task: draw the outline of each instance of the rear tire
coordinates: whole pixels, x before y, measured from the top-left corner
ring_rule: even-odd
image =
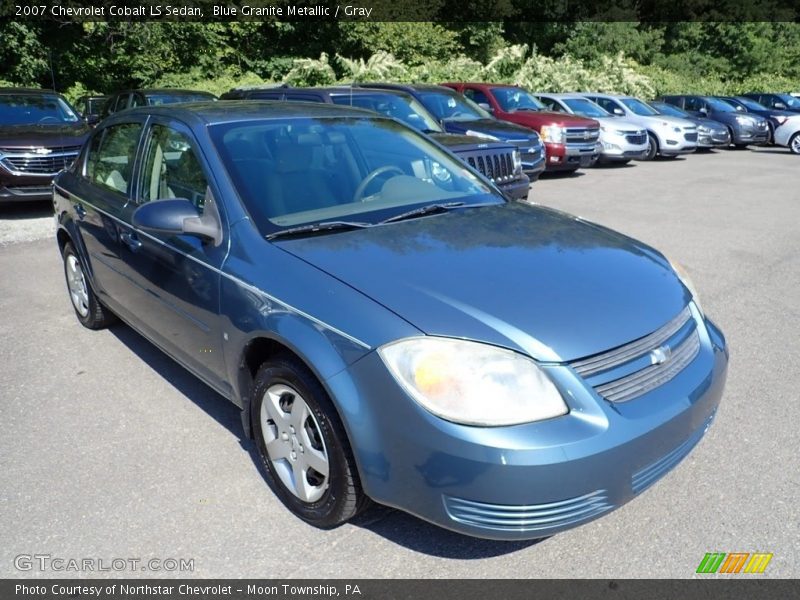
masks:
[[[352,452],[344,428],[334,407],[323,387],[307,367],[292,357],[282,356],[266,362],[260,367],[255,378],[252,408],[253,433],[268,484],[285,506],[297,516],[312,525],[326,529],[341,525],[369,506],[370,500],[363,492]]]
[[[648,132],[648,144],[647,153],[642,160],[645,161],[650,161],[654,159],[657,155],[659,151],[658,141],[654,134]]]
[[[93,290],[89,281],[85,275],[82,263],[72,244],[68,242],[64,245],[63,256],[64,269],[67,286],[73,308],[79,321],[84,327],[94,330],[103,329],[116,321],[116,316],[101,304]]]

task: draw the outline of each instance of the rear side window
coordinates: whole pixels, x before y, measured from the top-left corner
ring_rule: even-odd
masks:
[[[87,154],[86,169],[86,176],[92,183],[127,196],[130,192],[135,155],[141,131],[142,125],[138,123],[126,123],[108,127],[93,137]]]
[[[189,200],[202,212],[208,184],[202,167],[193,149],[189,138],[182,133],[167,126],[155,124],[150,130],[146,141],[139,200],[146,202],[159,199],[184,198]]]

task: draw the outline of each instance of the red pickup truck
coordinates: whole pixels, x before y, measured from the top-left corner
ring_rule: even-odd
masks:
[[[539,133],[546,148],[547,160],[546,171],[573,171],[593,164],[599,156],[599,123],[594,120],[567,114],[547,111],[544,105],[524,89],[517,86],[502,84],[470,83],[460,83],[451,82],[440,84],[456,90],[492,113],[494,117],[534,129]]]

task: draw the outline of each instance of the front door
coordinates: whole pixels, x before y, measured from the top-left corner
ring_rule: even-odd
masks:
[[[225,392],[221,326],[219,316],[220,270],[225,259],[228,237],[219,245],[188,235],[166,235],[147,233],[131,226],[129,220],[125,243],[120,245],[127,276],[136,290],[131,295],[142,306],[131,307],[151,336],[169,352],[181,358],[188,367],[221,391]],[[192,202],[200,214],[204,212],[207,194],[213,195],[216,188],[203,156],[190,129],[183,124],[155,117],[149,122],[145,132],[134,197],[137,207],[145,203],[174,198],[184,198]]]

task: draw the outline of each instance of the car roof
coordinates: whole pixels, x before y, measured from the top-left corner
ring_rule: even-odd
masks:
[[[47,89],[34,88],[20,87],[0,87],[0,94],[32,94],[55,95],[61,95],[60,93],[53,90]]]
[[[129,89],[116,91],[113,95],[136,92],[144,94],[156,94],[163,93],[178,94],[191,95],[202,94],[212,96],[215,94],[201,90],[195,90],[172,88],[133,88]]]
[[[326,103],[310,102],[257,100],[226,100],[215,102],[209,101],[136,107],[115,114],[129,117],[138,114],[148,114],[179,118],[188,121],[198,121],[210,125],[259,119],[314,118],[356,117],[378,119],[384,117],[371,111]]]
[[[560,93],[538,92],[530,92],[535,96],[541,96],[550,97],[558,99],[585,99],[585,95],[581,93]]]
[[[382,83],[371,82],[360,84],[361,87],[372,89],[393,89],[402,91],[408,89],[421,91],[424,90],[441,91],[445,90],[451,92],[455,92],[451,88],[444,86],[434,84],[418,83]]]

